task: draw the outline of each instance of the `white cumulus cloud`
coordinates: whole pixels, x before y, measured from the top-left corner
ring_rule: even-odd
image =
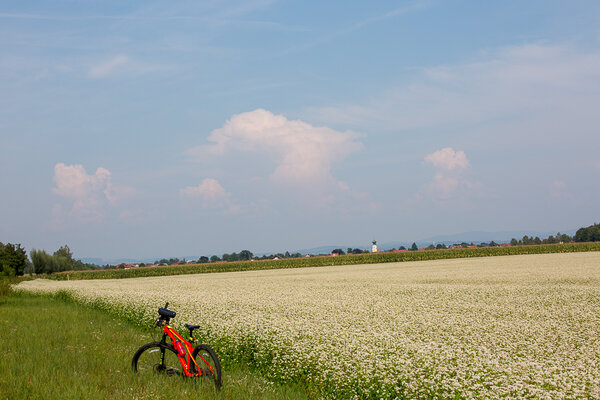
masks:
[[[435,194],[440,199],[448,199],[452,197],[462,188],[470,188],[474,186],[462,176],[462,172],[469,167],[469,162],[464,151],[460,150],[456,152],[452,147],[447,147],[429,154],[424,157],[424,162],[432,165],[437,170],[434,176],[428,187],[430,192]]]
[[[109,205],[114,204],[116,200],[116,196],[112,184],[110,171],[102,167],[98,168],[94,174],[88,174],[82,165],[66,165],[63,163],[57,163],[54,168],[54,175],[53,179],[56,186],[52,189],[54,193],[72,202],[70,215],[82,220],[97,220],[103,217],[105,208]]]
[[[447,147],[430,154],[425,157],[425,162],[431,163],[434,167],[448,170],[461,169],[467,168],[469,166],[469,162],[464,151],[455,151],[453,148]]]
[[[202,181],[202,183],[196,186],[189,186],[183,189],[181,189],[180,194],[185,197],[195,198],[199,198],[205,201],[210,202],[214,202],[222,200],[228,198],[230,195],[216,179],[211,178],[207,178]]]
[[[201,204],[206,207],[224,208],[227,213],[235,213],[239,211],[240,207],[233,203],[231,199],[231,194],[225,190],[223,186],[216,179],[210,178],[206,178],[198,186],[188,186],[180,190],[180,195],[185,198],[201,200]]]
[[[357,135],[351,132],[342,132],[326,127],[317,127],[299,120],[288,120],[284,115],[276,115],[264,109],[259,109],[235,115],[220,128],[213,130],[208,139],[211,144],[190,149],[189,154],[198,158],[208,155],[222,155],[234,151],[251,152],[264,155],[274,159],[276,164],[270,177],[275,181],[302,183],[339,183],[332,177],[331,170],[333,163],[341,160],[362,147],[361,143],[356,141]]]

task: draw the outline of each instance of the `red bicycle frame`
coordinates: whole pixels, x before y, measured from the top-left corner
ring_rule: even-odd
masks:
[[[183,368],[185,375],[190,377],[203,375],[203,369],[199,367],[196,361],[192,355],[194,349],[193,346],[194,337],[190,337],[190,341],[186,340],[180,335],[166,322],[164,326],[162,342],[166,344],[166,336],[170,337],[176,353]],[[198,354],[201,359],[208,367],[211,374],[213,373],[213,367],[206,361],[202,355]],[[195,372],[191,371],[190,367],[195,364]],[[164,359],[164,351],[162,356]]]

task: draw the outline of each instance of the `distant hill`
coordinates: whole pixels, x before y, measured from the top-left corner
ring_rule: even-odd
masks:
[[[495,232],[473,231],[460,233],[444,235],[439,235],[421,239],[415,241],[418,247],[422,248],[434,244],[442,244],[449,245],[464,242],[478,244],[493,241],[497,243],[504,243],[508,242],[513,238],[520,239],[524,236],[539,237],[543,239],[551,235],[556,235],[557,232],[519,231],[503,231]],[[370,242],[367,246],[363,245],[358,246],[356,245],[350,246],[346,245],[326,246],[297,250],[297,252],[304,254],[329,254],[333,250],[339,248],[346,251],[348,247],[357,248],[364,250],[371,250]],[[381,250],[396,249],[402,246],[409,248],[413,242],[395,241],[378,242],[378,248]],[[576,229],[565,230],[559,232],[572,236],[576,233]]]
[[[421,248],[433,244],[443,244],[448,245],[464,242],[478,244],[493,241],[497,243],[504,243],[508,242],[513,238],[520,239],[525,235],[532,237],[539,237],[543,239],[551,235],[556,235],[557,232],[550,232],[528,231],[504,231],[494,232],[476,231],[434,236],[414,241]],[[371,242],[358,245],[331,245],[295,250],[293,251],[288,249],[266,252],[254,252],[255,256],[269,255],[279,253],[284,253],[289,250],[292,253],[296,253],[316,255],[321,254],[330,254],[333,249],[341,249],[345,252],[349,247],[364,250],[371,250]],[[101,258],[82,258],[81,262],[95,264],[101,266],[107,264],[115,265],[125,263],[125,264],[136,263],[152,263],[159,259],[168,257],[146,258],[143,257],[138,259],[129,258],[109,259],[105,260]],[[390,241],[388,242],[378,242],[378,248],[381,250],[397,249],[401,246],[408,248],[412,245],[413,241],[408,242],[400,241]],[[560,232],[571,236],[575,235],[576,229],[565,230]],[[197,260],[200,256],[189,256],[183,257],[175,256],[181,259],[192,260]]]
[[[555,235],[559,232],[517,231],[508,231],[492,232],[474,231],[464,233],[445,235],[439,235],[419,240],[422,242],[430,244],[433,243],[442,243],[446,244],[446,242],[458,243],[463,242],[471,243],[472,242],[478,244],[484,242],[494,241],[498,243],[504,242],[508,242],[513,238],[520,239],[526,235],[532,237],[538,237],[542,239],[546,238],[551,235]],[[561,231],[560,233],[566,234],[573,236],[577,230],[574,229]]]

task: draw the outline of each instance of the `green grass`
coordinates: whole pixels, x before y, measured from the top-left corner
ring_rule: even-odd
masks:
[[[101,311],[56,298],[19,293],[0,297],[0,395],[0,399],[176,399],[183,398],[206,399],[303,399],[308,397],[302,388],[290,385],[284,386],[274,384],[241,365],[225,365],[223,369],[223,389],[217,393],[212,386],[200,385],[192,379],[157,377],[145,380],[131,371],[131,359],[135,351],[143,344],[152,340],[147,331],[115,318]]]
[[[293,268],[343,265],[432,260],[439,259],[462,258],[511,255],[559,253],[572,252],[600,251],[600,241],[591,243],[573,243],[541,245],[455,249],[397,252],[386,252],[371,254],[334,256],[273,260],[199,264],[175,266],[149,267],[120,270],[72,271],[49,275],[48,278],[57,280],[80,279],[116,279],[155,276],[204,273]]]

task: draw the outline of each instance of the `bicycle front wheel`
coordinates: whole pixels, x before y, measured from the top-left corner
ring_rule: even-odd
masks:
[[[222,383],[221,376],[221,367],[217,355],[211,347],[205,344],[200,344],[194,348],[192,355],[196,362],[195,365],[192,361],[190,368],[194,374],[196,372],[196,363],[200,369],[201,375],[200,373],[199,378],[214,382],[217,389],[220,389]]]
[[[165,344],[158,342],[151,342],[138,349],[132,360],[132,367],[134,371],[140,374],[159,374],[167,376],[185,376],[183,369],[175,351],[171,345]]]

